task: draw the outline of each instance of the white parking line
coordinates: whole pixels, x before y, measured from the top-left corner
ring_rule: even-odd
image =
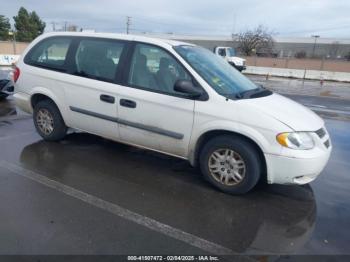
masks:
[[[333,109],[325,108],[320,108],[308,106],[310,109],[315,111],[329,113],[333,113],[345,115],[350,115],[350,111],[346,111]]]
[[[31,134],[35,134],[34,131],[30,131],[28,132],[24,132],[16,135],[12,135],[8,136],[0,137],[0,141],[7,140],[12,140],[22,136],[25,136]]]
[[[22,167],[3,160],[0,161],[0,166],[7,169],[16,174],[27,178],[58,191],[75,198],[106,211],[147,228],[183,242],[213,254],[222,255],[231,255],[238,254],[230,249],[178,229],[162,223],[150,218],[134,212],[113,203],[104,200],[66,185],[48,178],[35,172],[26,169]]]

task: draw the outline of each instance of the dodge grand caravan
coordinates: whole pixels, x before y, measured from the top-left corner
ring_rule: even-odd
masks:
[[[128,35],[85,33],[50,33],[39,37],[31,43],[18,62],[14,73],[16,105],[23,110],[33,114],[34,123],[38,133],[46,140],[56,141],[64,138],[68,128],[84,131],[124,143],[156,151],[188,160],[194,166],[199,167],[205,179],[224,192],[240,194],[250,191],[260,179],[272,184],[304,184],[313,181],[324,168],[329,158],[332,148],[329,136],[322,119],[303,106],[253,83],[222,59],[206,49],[187,43]]]

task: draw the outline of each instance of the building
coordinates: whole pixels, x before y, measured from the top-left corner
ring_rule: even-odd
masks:
[[[311,37],[305,38],[300,37],[298,38],[275,37],[274,54],[279,57],[294,57],[299,52],[305,52],[307,57],[312,57],[336,59],[344,59],[346,55],[349,55],[350,51],[350,38],[346,39],[334,38],[318,38],[315,45],[315,39]],[[229,36],[206,36],[186,35],[164,34],[155,34],[147,33],[142,35],[153,37],[172,39],[196,44],[212,50],[217,46],[228,46],[236,48],[238,47],[238,43],[235,37]],[[0,41],[0,54],[14,54],[16,49],[16,54],[20,54],[29,43],[16,43],[16,47],[14,47],[12,42]]]
[[[330,38],[326,38],[318,37],[315,45],[315,38],[310,37],[306,38],[303,37],[295,38],[275,37],[274,53],[279,57],[294,57],[299,52],[305,52],[307,57],[311,57],[314,56],[320,58],[325,58],[342,59],[350,52],[350,39]],[[150,36],[178,40],[195,44],[202,46],[211,50],[213,50],[215,46],[230,46],[237,49],[238,43],[235,37],[229,36],[195,36],[185,35],[163,34],[162,35],[156,34],[149,34]]]

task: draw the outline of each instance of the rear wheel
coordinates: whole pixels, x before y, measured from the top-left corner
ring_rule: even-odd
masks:
[[[260,163],[260,158],[253,145],[248,141],[239,137],[231,136],[219,136],[208,141],[204,146],[200,154],[200,166],[203,177],[216,187],[227,193],[236,194],[242,194],[251,190],[257,183],[260,177],[261,170]]]
[[[37,103],[34,108],[33,118],[35,126],[37,131],[44,140],[53,141],[58,141],[64,138],[67,132],[67,128],[65,124],[58,108],[52,101],[48,100],[44,100]]]

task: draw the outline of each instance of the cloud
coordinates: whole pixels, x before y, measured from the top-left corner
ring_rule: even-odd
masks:
[[[309,36],[314,33],[326,37],[349,37],[350,17],[348,13],[350,2],[346,0],[286,0],[282,1],[274,0],[249,0],[243,1],[233,0],[199,1],[177,0],[130,0],[126,1],[118,0],[62,0],[58,1],[32,0],[18,0],[2,3],[1,13],[9,17],[15,16],[19,8],[23,6],[29,10],[35,10],[47,24],[47,31],[52,29],[51,22],[57,22],[56,27],[65,23],[75,24],[83,28],[96,29],[97,31],[120,32],[125,31],[126,16],[132,16],[131,32],[171,32],[179,34],[230,35],[233,31],[237,32],[263,24],[279,34],[279,36]]]

